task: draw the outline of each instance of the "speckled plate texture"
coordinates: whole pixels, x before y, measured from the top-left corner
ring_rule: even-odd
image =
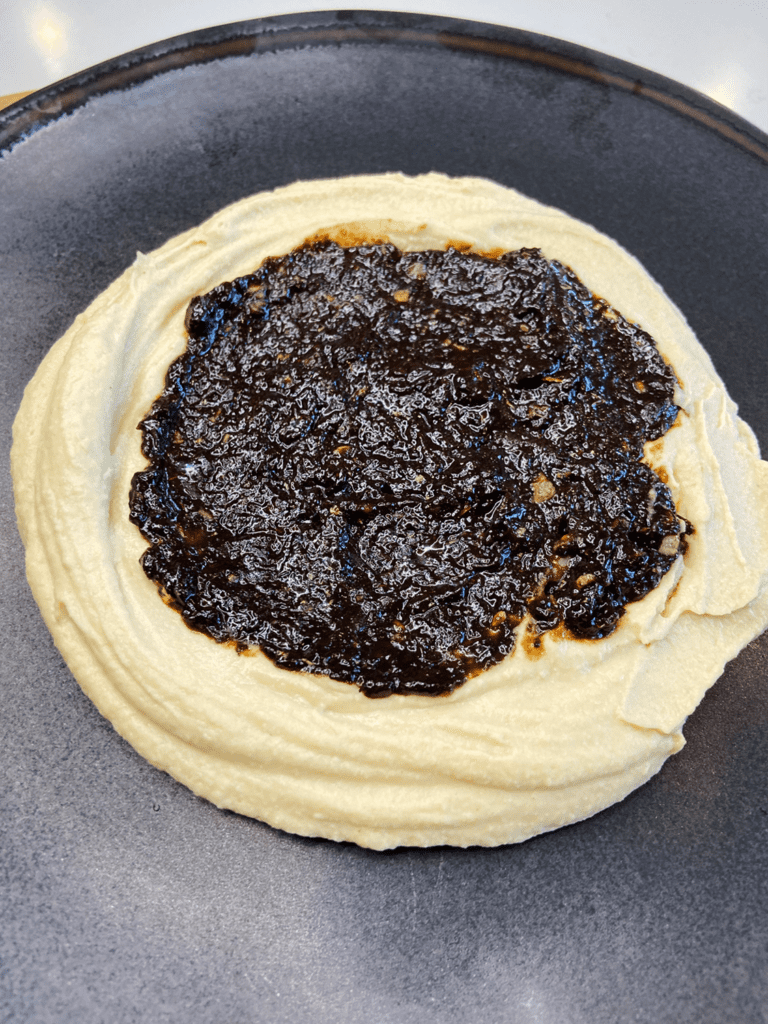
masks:
[[[1,791],[0,1018],[3,1022],[267,1024],[475,1024],[756,1024],[768,1021],[768,765],[767,636],[740,654],[686,725],[688,746],[646,786],[595,818],[522,844],[493,850],[440,848],[380,853],[285,834],[202,802],[133,752],[82,694],[57,653],[27,589],[6,461],[12,421],[25,385],[47,348],[132,259],[247,194],[300,179],[394,170],[488,176],[593,224],[636,255],[685,313],[763,445],[768,450],[768,138],[746,122],[682,86],[627,64],[554,40],[487,25],[389,13],[328,12],[228,25],[156,44],[58,83],[0,114],[1,480]]]

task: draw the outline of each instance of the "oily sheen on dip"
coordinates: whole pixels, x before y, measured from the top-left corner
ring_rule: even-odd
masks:
[[[387,175],[302,183],[242,200],[137,261],[84,312],[48,354],[27,390],[14,428],[13,469],[19,524],[26,547],[28,579],[53,637],[82,688],[137,751],[206,799],[289,831],[384,848],[400,845],[492,845],[518,841],[598,812],[643,783],[683,744],[682,724],[729,660],[768,623],[768,464],[760,462],[757,444],[682,316],[637,262],[614,242],[578,221],[488,181]],[[337,240],[388,240],[403,249],[445,248],[451,242],[469,243],[480,252],[533,247],[573,268],[587,287],[650,333],[679,378],[677,424],[646,449],[647,461],[664,472],[680,514],[695,526],[687,552],[646,597],[630,606],[613,635],[595,642],[546,637],[539,652],[518,643],[513,654],[445,697],[398,696],[372,702],[344,682],[278,668],[259,652],[247,657],[188,628],[176,611],[164,604],[138,562],[147,544],[127,517],[131,476],[145,466],[137,425],[162,389],[167,367],[185,348],[184,316],[189,300],[324,231]]]

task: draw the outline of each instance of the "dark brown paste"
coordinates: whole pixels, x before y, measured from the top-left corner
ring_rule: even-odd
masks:
[[[535,636],[561,625],[573,638],[598,639],[613,632],[627,604],[648,594],[684,550],[689,526],[677,514],[669,489],[642,459],[644,442],[661,437],[675,422],[674,377],[649,336],[588,291],[570,269],[525,249],[493,258],[456,250],[404,253],[388,243],[342,248],[329,240],[304,246],[192,301],[187,312],[188,351],[169,368],[164,391],[140,426],[149,467],[133,477],[130,516],[150,544],[141,564],[190,627],[243,650],[258,647],[278,665],[354,683],[368,696],[448,692],[511,652],[515,628],[529,612]]]

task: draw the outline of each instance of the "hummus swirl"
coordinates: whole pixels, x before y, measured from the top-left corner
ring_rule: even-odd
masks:
[[[20,530],[26,546],[29,582],[53,637],[82,688],[137,752],[213,803],[293,832],[381,848],[403,845],[494,845],[521,840],[590,815],[626,796],[683,746],[682,724],[729,660],[768,623],[768,464],[760,461],[756,441],[680,313],[629,254],[585,224],[488,181],[389,175],[300,183],[238,202],[136,262],[81,315],[45,358],[27,391],[15,424],[12,464]],[[407,251],[443,248],[458,240],[483,253],[531,247],[573,268],[585,285],[650,334],[678,377],[676,426],[646,448],[646,460],[666,479],[680,515],[697,526],[686,551],[648,596],[629,606],[614,634],[596,642],[546,636],[539,650],[519,642],[511,654],[446,697],[399,696],[372,702],[343,682],[279,668],[258,652],[245,656],[188,628],[176,611],[163,603],[139,564],[147,544],[126,514],[132,476],[146,467],[137,425],[162,389],[167,368],[185,349],[184,315],[190,300],[323,233],[337,241],[386,240]]]

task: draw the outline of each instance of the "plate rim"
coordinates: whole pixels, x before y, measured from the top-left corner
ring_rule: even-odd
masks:
[[[457,50],[545,66],[562,74],[581,77],[609,87],[623,90],[694,121],[768,165],[768,135],[736,113],[694,89],[651,70],[576,43],[522,29],[459,18],[381,10],[331,9],[278,15],[221,24],[172,36],[110,58],[36,90],[0,111],[0,160],[43,127],[69,114],[97,95],[127,90],[162,73],[188,66],[239,56],[252,56],[303,45],[398,44]]]

